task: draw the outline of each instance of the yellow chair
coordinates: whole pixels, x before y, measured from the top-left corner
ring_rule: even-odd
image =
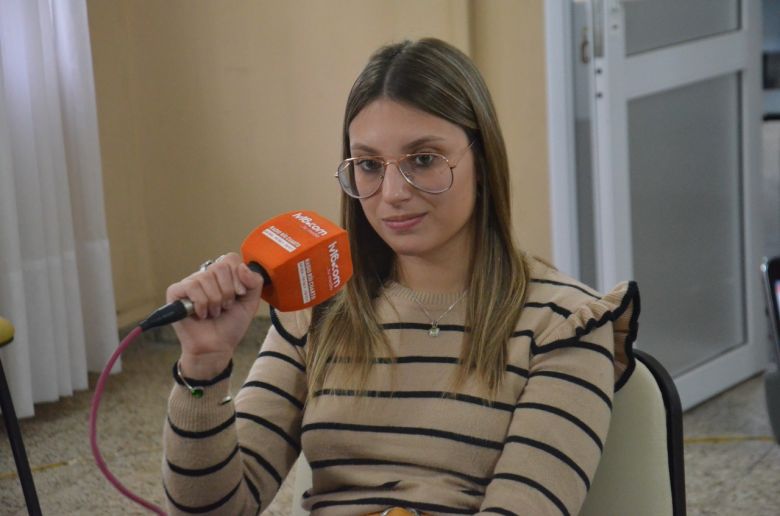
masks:
[[[6,378],[2,366],[2,362],[0,359],[0,406],[11,446],[29,515],[40,515],[41,511],[38,500],[32,475],[26,453]],[[0,349],[13,341],[15,331],[13,325],[7,320],[0,316]]]

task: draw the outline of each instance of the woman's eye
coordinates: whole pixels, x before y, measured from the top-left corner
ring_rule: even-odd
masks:
[[[417,154],[413,156],[412,164],[417,168],[426,168],[431,166],[437,161],[437,156],[433,154]]]
[[[356,164],[359,169],[364,172],[370,172],[374,173],[383,170],[383,162],[379,160],[373,159],[361,159],[357,160]]]

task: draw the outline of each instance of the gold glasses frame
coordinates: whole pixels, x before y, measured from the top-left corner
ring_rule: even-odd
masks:
[[[353,198],[358,199],[364,199],[372,196],[380,190],[389,165],[394,164],[396,168],[407,183],[415,189],[431,194],[440,194],[449,190],[454,183],[454,168],[456,168],[468,151],[473,145],[476,140],[472,140],[462,151],[454,164],[444,155],[434,152],[425,152],[405,154],[395,159],[388,159],[383,156],[374,155],[353,157],[344,160],[339,163],[335,177],[344,193]],[[416,156],[434,156],[443,159],[450,171],[450,179],[449,183],[445,188],[436,190],[431,190],[423,188],[416,184],[402,168],[400,163]],[[383,169],[378,181],[375,189],[367,194],[361,195],[357,195],[351,192],[343,183],[341,177],[342,171],[346,169],[351,165],[364,160],[375,160],[383,164]]]

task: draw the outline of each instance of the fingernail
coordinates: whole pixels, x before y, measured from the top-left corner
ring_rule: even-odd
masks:
[[[244,286],[243,285],[239,285],[236,290],[237,294],[242,296],[246,294],[246,290]]]

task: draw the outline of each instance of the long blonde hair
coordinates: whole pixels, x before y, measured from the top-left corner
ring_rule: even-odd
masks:
[[[509,173],[505,146],[491,98],[483,79],[471,60],[456,48],[440,40],[428,38],[382,47],[372,56],[352,87],[347,102],[343,124],[343,158],[350,158],[349,125],[358,113],[371,102],[381,97],[404,103],[459,125],[471,140],[477,174],[477,196],[473,216],[474,240],[471,252],[464,339],[458,383],[474,373],[493,394],[498,387],[507,362],[506,344],[519,319],[528,280],[528,267],[513,241],[511,226]],[[330,302],[314,310],[308,343],[307,367],[310,396],[321,388],[335,360],[347,366],[346,384],[359,390],[364,386],[375,358],[389,356],[389,346],[374,310],[374,302],[393,270],[394,252],[371,227],[358,200],[341,194],[341,223],[348,230],[355,274],[343,291]]]

